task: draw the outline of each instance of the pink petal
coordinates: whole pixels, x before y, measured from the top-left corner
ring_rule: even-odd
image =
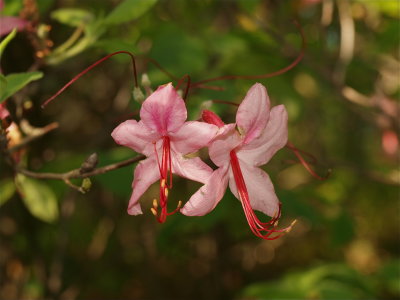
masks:
[[[217,135],[214,139],[209,147],[209,155],[211,159],[216,165],[220,167],[228,165],[230,161],[230,151],[235,148],[242,143],[242,139],[239,134],[235,129],[235,124],[228,124],[221,128]]]
[[[0,19],[0,37],[9,33],[15,28],[19,31],[23,30],[29,23],[28,21],[21,19],[17,17],[7,16],[1,16]]]
[[[9,112],[6,107],[5,104],[5,102],[4,102],[0,104],[0,120],[7,118],[9,116]]]
[[[136,120],[127,120],[115,128],[111,134],[116,143],[125,146],[132,148],[134,151],[145,154],[147,156],[154,155],[154,147],[153,142],[159,140],[160,136],[156,133],[151,133],[149,129],[141,122],[137,122]]]
[[[248,143],[255,138],[259,136],[264,129],[268,121],[270,105],[270,103],[266,88],[260,83],[256,83],[248,91],[246,96],[240,105],[237,112],[236,118],[236,122],[239,128],[239,132],[243,131],[245,136],[244,143]]]
[[[260,211],[272,217],[278,211],[279,205],[279,201],[275,193],[273,185],[267,173],[257,167],[251,166],[239,160],[241,169],[243,176],[248,192],[251,206],[255,210]],[[229,170],[229,185],[232,192],[239,200],[236,184],[233,175],[232,170]]]
[[[219,168],[214,171],[207,181],[189,200],[180,211],[183,214],[189,216],[201,216],[206,214],[213,210],[222,198],[224,194],[227,187],[228,180],[227,167],[223,168]]]
[[[136,167],[134,173],[134,179],[132,185],[133,190],[128,206],[128,214],[134,215],[143,214],[138,200],[149,187],[153,183],[160,179],[160,175],[157,163],[154,158],[147,158],[139,163]]]
[[[185,154],[191,153],[196,151],[206,146],[215,136],[218,130],[217,126],[209,124],[202,122],[193,121],[189,121],[184,123],[182,127],[175,133],[171,133],[170,135],[172,147],[178,152]]]
[[[184,101],[178,94],[173,87],[171,83],[161,86],[143,102],[140,112],[140,116],[143,123],[150,129],[155,132],[157,132],[161,135],[167,135],[167,133],[174,132],[182,126],[187,117],[187,113]]]
[[[237,156],[244,161],[255,166],[261,166],[268,162],[277,151],[286,145],[288,137],[288,131],[287,122],[288,118],[286,108],[282,105],[272,107],[269,120],[265,129],[259,138],[252,140],[249,144],[245,145],[237,152]]]
[[[171,151],[172,159],[172,169],[173,173],[185,178],[199,182],[204,183],[208,180],[212,173],[212,169],[206,164],[198,157],[192,158],[184,158],[181,154]]]

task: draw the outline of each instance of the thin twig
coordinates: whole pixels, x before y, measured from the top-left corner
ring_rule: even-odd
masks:
[[[37,133],[30,135],[26,137],[18,144],[12,147],[7,151],[10,153],[12,153],[22,148],[33,141],[40,137],[57,128],[58,128],[58,123],[56,122],[52,122],[54,123],[51,123],[42,128],[38,129],[39,130]]]
[[[84,178],[106,173],[110,171],[124,167],[130,165],[146,158],[144,155],[138,155],[138,156],[116,163],[101,167],[93,170],[89,172],[82,172],[82,168],[78,168],[64,173],[40,173],[31,171],[24,168],[17,167],[16,171],[20,173],[33,178],[42,179],[51,179],[67,181],[73,178]]]

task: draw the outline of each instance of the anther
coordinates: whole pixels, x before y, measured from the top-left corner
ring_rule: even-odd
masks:
[[[158,204],[157,199],[154,199],[153,202],[153,208],[156,209],[158,208]]]
[[[163,188],[165,187],[165,183],[166,183],[165,179],[162,179],[160,183],[162,189]]]
[[[151,210],[152,214],[157,217],[158,214],[156,209],[152,207]]]
[[[168,215],[172,215],[179,211],[182,205],[182,201],[180,200],[179,200],[176,209],[171,212],[166,214]]]
[[[295,221],[292,221],[291,225],[286,229],[286,232],[289,233],[292,229],[293,226],[297,223],[297,219],[293,220]]]

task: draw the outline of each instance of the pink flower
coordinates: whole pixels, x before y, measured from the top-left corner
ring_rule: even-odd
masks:
[[[0,120],[2,120],[8,117],[9,116],[9,112],[6,107],[5,104],[5,102],[1,103],[0,104]]]
[[[128,213],[132,215],[142,214],[142,210],[138,201],[141,196],[149,187],[153,183],[160,179],[160,213],[158,213],[158,201],[153,201],[152,213],[156,215],[159,222],[165,222],[166,216],[175,213],[180,207],[180,201],[176,210],[170,213],[167,210],[168,191],[172,188],[172,173],[202,183],[206,183],[213,170],[199,158],[185,158],[186,154],[194,152],[208,144],[216,134],[218,129],[215,125],[194,121],[184,122],[187,118],[187,113],[184,101],[177,93],[171,83],[160,87],[143,102],[140,112],[141,121],[131,120],[123,122],[112,132],[112,136],[118,144],[129,147],[138,152],[148,157],[138,164],[134,173],[134,179],[132,184],[133,192],[128,205]]]
[[[23,30],[29,23],[29,22],[23,19],[17,17],[9,16],[0,16],[0,37],[9,33],[15,28],[19,31]],[[2,0],[0,0],[0,12],[4,9],[4,4]]]
[[[220,126],[220,131],[209,146],[209,154],[211,159],[219,168],[215,170],[205,185],[194,194],[181,210],[183,214],[190,216],[200,216],[208,213],[216,206],[223,196],[228,184],[233,194],[240,200],[248,222],[254,234],[265,239],[276,239],[283,233],[289,231],[292,225],[284,229],[274,229],[280,216],[280,203],[275,193],[273,185],[268,175],[259,166],[266,164],[278,150],[282,148],[287,142],[288,131],[287,126],[287,112],[283,105],[274,106],[270,111],[270,101],[265,87],[258,83],[251,87],[238,109],[236,117],[236,124],[225,125],[217,115],[209,111],[203,111],[203,121]],[[259,210],[273,218],[268,222],[261,222],[253,211]],[[274,232],[278,235],[271,236]]]

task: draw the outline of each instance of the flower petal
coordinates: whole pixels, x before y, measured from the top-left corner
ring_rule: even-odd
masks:
[[[127,120],[115,128],[111,134],[116,143],[125,146],[132,148],[134,151],[145,154],[147,156],[154,154],[154,148],[153,143],[161,138],[157,133],[151,133],[145,125],[141,122],[137,122],[136,120]]]
[[[278,211],[279,207],[279,201],[277,197],[272,183],[267,173],[261,169],[247,164],[239,160],[240,165],[243,176],[247,189],[249,196],[251,207],[255,210],[260,211],[272,217]],[[233,194],[239,199],[236,184],[234,179],[232,170],[230,168],[229,173],[229,186]]]
[[[23,19],[17,18],[19,17],[5,16],[0,16],[0,37],[9,33],[15,28],[19,31],[23,30],[29,23],[29,22]]]
[[[239,128],[240,132],[244,131],[245,137],[244,142],[245,144],[258,137],[264,129],[268,121],[269,111],[270,107],[270,103],[266,88],[260,83],[256,83],[250,88],[241,104],[238,109],[236,117],[236,122]]]
[[[201,148],[205,147],[214,137],[218,131],[218,127],[214,125],[201,122],[194,121],[190,121],[184,123],[182,127],[175,133],[171,133],[170,135],[172,147],[174,147],[176,151],[181,153],[186,154],[197,151]]]
[[[187,117],[187,113],[184,101],[175,90],[171,83],[161,86],[146,99],[143,103],[140,112],[140,116],[142,121],[149,129],[162,135],[167,135],[168,132],[174,132],[182,126]]]
[[[213,210],[222,198],[226,190],[228,181],[227,167],[219,168],[214,171],[207,181],[189,200],[180,211],[183,214],[189,216],[201,216],[206,214]]]
[[[248,144],[243,146],[237,153],[237,156],[243,161],[255,166],[261,166],[268,162],[277,151],[287,144],[288,132],[287,122],[288,118],[287,111],[283,105],[272,107],[269,120],[265,129],[262,133],[261,136],[255,139]]]
[[[214,139],[209,147],[209,155],[211,159],[217,166],[221,167],[225,165],[229,165],[230,157],[230,151],[236,147],[241,144],[242,140],[239,134],[235,129],[235,124],[228,124],[221,128]]]
[[[128,206],[128,214],[132,215],[143,214],[138,200],[149,187],[153,183],[160,179],[160,175],[158,166],[156,160],[153,158],[148,158],[138,163],[136,167],[134,173],[134,179],[132,185],[133,190]]]
[[[204,183],[208,180],[212,173],[212,169],[206,164],[198,157],[192,158],[184,158],[181,154],[171,151],[172,161],[172,171],[173,173],[185,178],[199,182]]]
[[[6,107],[5,104],[5,102],[4,102],[0,104],[0,120],[7,118],[9,116],[9,112]]]

